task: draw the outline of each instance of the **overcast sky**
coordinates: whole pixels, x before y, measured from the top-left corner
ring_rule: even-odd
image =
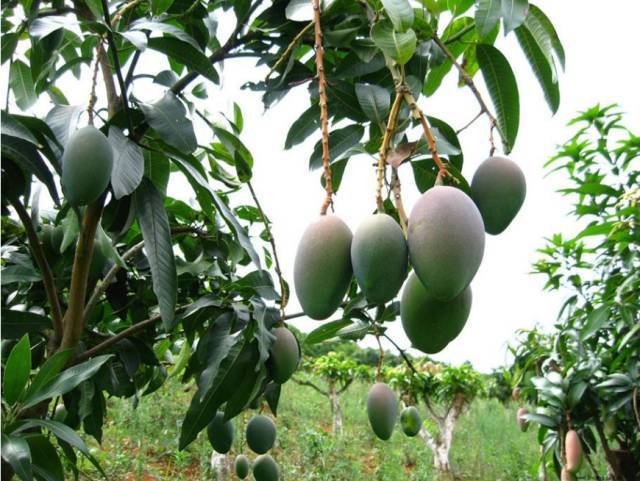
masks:
[[[498,40],[497,45],[507,56],[518,80],[521,110],[519,136],[511,157],[520,164],[527,178],[527,198],[521,212],[509,228],[500,237],[488,236],[483,263],[472,284],[474,301],[470,317],[462,334],[434,358],[453,363],[469,361],[478,369],[484,371],[505,363],[506,347],[517,329],[533,327],[537,323],[548,326],[554,322],[563,295],[542,292],[543,278],[529,274],[537,249],[543,245],[543,238],[555,232],[576,230],[567,214],[571,206],[556,191],[563,183],[560,175],[544,178],[543,164],[553,153],[556,146],[572,134],[565,124],[576,112],[599,102],[603,104],[618,102],[627,113],[626,124],[640,131],[640,110],[637,53],[640,37],[637,21],[640,16],[640,2],[636,0],[540,0],[536,3],[549,16],[558,31],[566,52],[566,71],[560,75],[561,103],[558,113],[552,118],[538,84],[513,35]],[[207,104],[208,110],[231,112],[233,101],[239,102],[244,114],[245,126],[242,138],[255,156],[254,186],[273,225],[285,276],[292,286],[293,260],[298,242],[305,228],[317,215],[323,196],[318,172],[308,172],[308,159],[318,135],[286,152],[283,147],[288,127],[309,105],[306,85],[297,89],[265,114],[258,94],[239,89],[244,82],[261,78],[267,72],[254,68],[252,60],[238,59],[225,63],[223,91],[212,94]],[[374,208],[375,173],[370,157],[352,157],[335,202],[336,212],[353,230]],[[456,129],[466,124],[479,110],[469,90],[456,87],[457,76],[450,74],[435,97],[419,101],[426,113],[443,119]],[[460,135],[466,161],[463,170],[468,180],[488,152],[488,125],[484,117]],[[76,82],[69,76],[60,84],[72,103],[85,103],[88,93],[86,84]],[[406,165],[400,169],[405,204],[409,210],[418,196],[410,167]],[[146,82],[134,88],[136,97],[149,101],[163,92]],[[390,333],[403,348],[409,346],[399,320],[390,325]],[[192,195],[182,182],[173,176],[169,193],[180,196]],[[320,326],[318,321],[299,319],[292,323],[303,331]],[[51,106],[42,100],[33,110],[44,114]],[[7,88],[7,64],[2,67],[2,92]],[[290,313],[301,310],[294,297],[287,308]],[[139,68],[154,64],[146,52]],[[480,74],[476,79],[480,88],[485,93]],[[366,340],[364,345],[374,345],[374,340]]]

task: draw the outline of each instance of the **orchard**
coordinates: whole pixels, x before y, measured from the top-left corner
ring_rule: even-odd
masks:
[[[99,455],[110,433],[115,399],[128,399],[133,408],[176,386],[189,397],[181,411],[174,451],[190,452],[206,440],[213,467],[190,479],[291,479],[288,437],[293,423],[281,422],[286,393],[305,390],[321,395],[330,415],[334,442],[354,428],[374,446],[396,443],[427,448],[416,464],[432,465],[436,476],[457,476],[451,453],[465,416],[483,398],[512,396],[517,409],[510,426],[537,433],[539,479],[588,479],[635,480],[640,469],[640,240],[639,139],[616,105],[592,107],[571,122],[576,134],[547,162],[548,169],[566,175],[564,193],[575,200],[572,214],[583,230],[549,237],[532,269],[546,278],[546,288],[569,294],[552,329],[522,329],[510,344],[508,365],[488,379],[468,363],[441,362],[472,316],[479,268],[493,269],[484,249],[496,236],[508,238],[527,201],[528,182],[521,159],[512,154],[518,140],[537,133],[521,129],[521,79],[532,78],[549,117],[558,111],[566,53],[552,20],[541,7],[526,0],[225,0],[210,2],[187,0],[8,0],[2,2],[2,68],[6,98],[2,113],[2,478],[24,480],[115,479]],[[243,70],[242,86],[269,111],[294,92],[306,92],[294,123],[270,126],[288,152],[316,140],[304,154],[317,189],[308,193],[318,207],[299,220],[296,252],[282,249],[264,199],[276,188],[256,173],[261,162],[279,162],[249,148],[248,118],[235,98],[224,108],[226,65],[249,58],[256,68]],[[368,183],[374,195],[359,200],[370,213],[351,226],[341,216],[350,206],[341,200],[363,158],[371,167],[357,182]],[[469,117],[462,125],[448,124],[449,112],[430,110],[434,100],[447,94],[445,79],[455,77]],[[351,426],[342,398],[361,391],[358,409],[368,421]],[[504,37],[513,40],[529,69],[515,72],[512,55],[499,45]],[[404,199],[401,178],[412,181],[420,194],[413,203]],[[459,135],[473,130],[483,142],[464,150]],[[303,333],[294,326],[301,319],[313,326]],[[363,345],[376,346],[366,363]],[[153,102],[144,91],[162,91]]]

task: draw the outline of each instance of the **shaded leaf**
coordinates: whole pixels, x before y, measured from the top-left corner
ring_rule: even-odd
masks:
[[[1,317],[2,335],[3,339],[17,339],[28,333],[31,334],[41,333],[44,329],[50,329],[52,326],[51,318],[27,311],[20,311],[6,308],[2,308]]]
[[[475,13],[475,21],[480,37],[486,37],[495,27],[498,23],[501,15],[502,7],[502,0],[479,0],[478,8]]]
[[[26,440],[22,437],[14,436],[2,433],[2,446],[1,451],[3,460],[9,463],[16,475],[23,481],[31,481],[33,478],[31,462],[31,455],[29,446]]]
[[[37,100],[37,96],[30,68],[23,62],[19,60],[14,60],[10,67],[10,75],[9,84],[14,94],[16,103],[20,109],[24,111],[30,108]]]
[[[362,109],[369,119],[380,126],[385,125],[387,116],[390,108],[390,94],[385,88],[371,84],[357,83],[355,86],[356,95]]]
[[[364,134],[364,128],[360,125],[354,124],[343,128],[334,130],[329,134],[329,144],[330,162],[332,163],[341,158],[341,156],[347,152],[358,143]],[[318,141],[310,158],[309,167],[312,170],[322,167],[322,146],[321,141]]]
[[[400,32],[403,32],[412,27],[414,20],[414,11],[408,0],[381,0],[384,8],[395,29]]]
[[[110,126],[108,140],[112,147],[114,153],[112,174],[111,175],[111,183],[115,197],[118,199],[130,194],[137,188],[141,181],[144,173],[144,157],[140,147],[129,139],[119,128]]]
[[[148,39],[148,48],[158,51],[168,56],[215,83],[219,83],[219,76],[214,67],[212,62],[198,49],[188,43],[176,38],[168,37],[157,37]]]
[[[186,116],[186,110],[184,106],[176,96],[172,92],[168,91],[163,98],[152,104],[148,104],[140,103],[140,107],[150,125],[160,136],[165,142],[182,151],[189,153],[193,152],[197,147],[197,142],[192,123]]]

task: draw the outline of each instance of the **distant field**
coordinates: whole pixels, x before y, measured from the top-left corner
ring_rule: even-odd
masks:
[[[336,438],[331,433],[331,415],[328,401],[311,389],[290,383],[284,386],[277,422],[278,434],[277,446],[272,454],[280,465],[284,480],[334,481],[379,480],[429,480],[435,478],[431,454],[420,438],[407,438],[398,430],[387,443],[376,439],[369,428],[364,403],[368,386],[355,383],[342,398],[345,425],[343,436]],[[94,454],[98,457],[110,479],[131,481],[174,480],[215,480],[210,464],[211,449],[204,433],[184,452],[176,450],[180,425],[193,391],[185,392],[178,383],[169,383],[156,393],[141,399],[137,409],[133,409],[131,403],[115,399],[109,401],[109,419],[105,424],[102,448],[92,442]],[[477,400],[459,422],[452,450],[452,462],[457,479],[468,481],[522,481],[535,480],[537,449],[534,433],[520,433],[515,422],[515,406],[505,408],[496,401]],[[252,457],[242,440],[240,422],[236,424],[236,437],[232,454],[243,452]],[[84,479],[98,479],[99,475],[84,462]]]

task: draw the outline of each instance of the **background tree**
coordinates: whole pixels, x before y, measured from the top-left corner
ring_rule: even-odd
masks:
[[[325,211],[339,187],[349,158],[357,154],[378,155],[377,204],[407,226],[397,173],[401,164],[410,165],[420,191],[433,186],[439,173],[442,181],[467,190],[461,171],[463,155],[454,129],[438,118],[425,115],[418,103],[420,95],[435,95],[445,75],[455,68],[465,88],[470,88],[481,112],[488,120],[488,152],[495,152],[494,132],[498,131],[507,154],[516,142],[520,114],[516,80],[507,59],[492,45],[500,30],[515,33],[554,113],[559,101],[556,62],[564,65],[564,52],[552,24],[538,7],[519,0],[502,9],[496,2],[463,0],[414,4],[407,1],[327,2],[321,8],[299,0],[195,2],[188,0],[140,2],[10,0],[2,4],[2,62],[9,65],[8,101],[2,112],[2,321],[4,376],[3,407],[12,415],[3,417],[3,468],[25,478],[62,479],[30,450],[27,436],[46,434],[60,444],[55,459],[62,456],[75,466],[72,433],[80,428],[100,441],[107,396],[136,397],[160,388],[168,374],[159,360],[183,338],[187,359],[182,380],[196,380],[198,388],[185,415],[179,445],[182,450],[194,440],[220,408],[231,419],[264,393],[275,413],[280,388],[272,383],[268,362],[273,326],[283,324],[289,291],[281,271],[269,223],[251,182],[254,158],[241,140],[244,118],[236,104],[232,112],[211,113],[206,83],[221,84],[221,62],[249,55],[272,70],[267,79],[247,78],[247,87],[264,92],[264,104],[270,106],[294,87],[308,84],[310,105],[288,131],[284,147],[294,146],[322,127],[324,138],[309,157],[312,169],[325,166]],[[86,205],[70,201],[74,192],[60,182],[63,158],[78,127],[88,124],[98,127],[115,152],[110,176],[96,180],[97,172],[66,171],[76,185],[93,180],[108,186]],[[398,317],[397,303],[368,307],[354,285],[338,322],[325,324],[319,336],[357,338],[384,335],[384,324]],[[78,386],[64,382],[65,366],[80,370],[86,361],[102,365]],[[193,203],[167,194],[167,185],[180,177],[192,188]],[[147,103],[135,95],[151,83],[164,89],[161,98]],[[481,71],[496,112],[492,111],[472,79]],[[54,403],[63,403],[68,413],[63,422],[51,420]],[[70,106],[68,93],[86,88],[86,102]],[[218,33],[217,18],[234,24],[228,37]],[[31,390],[41,397],[39,405],[26,407]],[[251,193],[253,204],[240,203],[238,192]],[[37,374],[28,384],[28,364]],[[26,435],[24,423],[37,423]],[[269,269],[279,276],[274,284]]]
[[[639,472],[640,448],[640,295],[639,168],[640,138],[623,125],[623,116],[615,105],[604,107],[596,106],[582,113],[571,122],[577,129],[575,135],[563,145],[548,163],[549,167],[566,175],[569,185],[560,192],[575,199],[573,215],[581,228],[577,234],[554,234],[541,251],[542,257],[534,266],[534,271],[547,277],[547,289],[568,291],[568,296],[561,309],[554,330],[548,333],[535,330],[521,332],[519,342],[511,348],[515,359],[511,370],[525,400],[535,406],[537,412],[526,415],[527,419],[540,425],[538,438],[544,448],[544,456],[552,456],[556,474],[567,461],[564,440],[567,430],[577,430],[587,463],[584,467],[601,480],[604,476],[591,461],[592,453],[599,448],[604,451],[610,480],[634,480]]]

